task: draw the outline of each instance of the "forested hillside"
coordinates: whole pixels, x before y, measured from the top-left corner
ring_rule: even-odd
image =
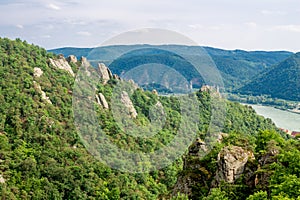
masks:
[[[257,95],[269,95],[273,98],[288,99],[286,100],[300,101],[300,83],[299,79],[300,75],[300,53],[296,53],[298,54],[293,55],[284,61],[270,69],[266,71],[259,76],[248,84],[236,91],[244,94]]]
[[[88,152],[78,134],[74,121],[72,103],[75,77],[79,68],[87,61],[83,58],[77,61],[74,57],[69,59],[49,53],[44,49],[18,39],[14,41],[0,38],[0,180],[0,195],[2,199],[144,199],[246,199],[296,199],[300,194],[300,144],[298,140],[288,139],[275,126],[271,120],[258,116],[252,108],[227,101],[209,91],[198,91],[196,94],[199,111],[197,137],[186,150],[185,154],[169,166],[146,173],[135,173],[123,172],[106,166]],[[150,123],[149,108],[160,102],[167,114],[166,120],[162,130],[152,138],[144,139],[128,135],[119,128],[113,115],[110,100],[113,94],[113,88],[122,81],[116,76],[110,76],[106,82],[99,82],[95,90],[95,94],[101,93],[108,103],[100,105],[95,97],[95,106],[99,124],[112,141],[124,150],[149,152],[169,143],[176,134],[182,118],[178,97],[159,96],[153,92],[136,88],[130,98],[136,112],[134,123],[138,126],[145,126]],[[220,131],[214,133],[221,136],[210,151],[206,151],[205,139],[209,130],[212,113],[212,105],[215,101],[223,103],[226,112],[214,113],[224,119]],[[223,176],[225,172],[235,166],[228,165],[223,156],[238,157],[239,151],[243,162],[233,159],[234,163],[239,162],[238,171],[231,177]]]
[[[149,57],[154,54],[157,56],[156,61],[158,61],[165,64],[166,57],[171,56],[167,53],[163,58],[161,53],[156,52],[162,49],[170,49],[171,52],[188,52],[188,55],[192,55],[197,52],[205,50],[209,56],[211,56],[222,76],[226,90],[230,91],[243,85],[254,78],[261,72],[282,61],[289,57],[293,53],[282,51],[269,52],[263,51],[255,51],[229,50],[225,50],[208,47],[185,46],[179,45],[117,45],[115,46],[107,46],[95,48],[62,48],[48,51],[58,54],[62,54],[66,56],[70,55],[74,55],[78,57],[86,56],[91,60],[95,60],[110,64],[113,60],[111,59],[121,56],[121,59],[109,66],[113,73],[120,74],[129,70],[136,64],[134,61],[139,59],[140,54],[136,55],[136,52],[146,48],[152,49],[152,51],[143,52],[143,56],[147,56]],[[194,87],[200,87],[202,84],[200,75],[196,73],[191,73],[189,64],[187,63],[181,62],[181,69],[183,74],[190,74],[186,79],[191,80],[196,76],[199,78],[194,82]],[[123,57],[122,52],[127,52]]]

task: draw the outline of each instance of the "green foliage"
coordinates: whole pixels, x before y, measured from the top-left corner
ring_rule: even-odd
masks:
[[[300,54],[298,53],[293,55],[289,58],[263,73],[251,82],[236,91],[243,94],[248,94],[256,96],[261,95],[269,95],[273,98],[277,98],[296,101],[300,101],[300,90],[298,78],[299,76],[299,64]]]
[[[222,191],[218,188],[213,188],[210,192],[208,196],[201,199],[204,200],[228,200],[230,199],[226,196],[226,192]]]
[[[276,161],[266,166],[262,166],[263,170],[270,172],[270,183],[267,187],[271,197],[296,199],[299,194],[300,145],[298,140],[285,141],[277,132],[276,128],[272,122],[256,115],[252,108],[219,99],[215,99],[207,92],[197,92],[199,107],[199,115],[198,136],[203,139],[207,136],[211,120],[213,107],[212,102],[217,102],[216,107],[226,105],[226,114],[218,108],[215,114],[217,119],[226,119],[221,131],[229,134],[223,138],[223,143],[216,143],[212,149],[203,157],[184,155],[184,161],[180,157],[170,166],[149,173],[137,174],[123,173],[112,169],[95,159],[84,147],[77,133],[73,118],[72,95],[74,80],[66,71],[58,69],[49,64],[49,57],[55,60],[56,56],[39,47],[18,39],[14,41],[0,38],[0,175],[5,179],[5,183],[0,183],[0,198],[5,199],[166,199],[171,198],[172,191],[179,175],[186,175],[197,181],[192,190],[192,199],[239,199],[247,197],[251,194],[250,199],[264,197],[266,192],[258,192],[260,185],[251,187],[246,184],[243,175],[236,183],[215,189],[211,189],[217,167],[217,156],[224,145],[237,145],[253,152],[258,159],[264,156],[270,150],[279,150]],[[167,115],[164,124],[155,136],[145,139],[126,135],[116,122],[111,109],[106,110],[97,105],[96,108],[99,124],[114,143],[125,150],[152,152],[169,143],[177,133],[182,119],[179,97],[159,97],[149,92],[137,89],[130,96],[139,116],[131,122],[147,131],[151,120],[151,109],[158,101],[162,104]],[[117,81],[110,81],[105,85],[99,84],[96,91],[103,93],[110,104]],[[52,104],[45,101],[34,85],[34,80],[50,99]],[[39,67],[43,72],[42,77],[33,77],[34,67]],[[187,194],[179,194],[172,199],[188,199]],[[188,168],[184,166],[184,162],[194,163],[195,168]],[[71,64],[72,69],[77,72],[79,64]],[[254,172],[257,168],[258,163],[253,161],[252,165]]]
[[[268,200],[268,196],[267,192],[263,191],[259,191],[255,193],[254,194],[249,196],[247,199],[248,200]]]
[[[77,57],[86,56],[91,60],[98,60],[104,56],[109,60],[99,61],[110,63],[112,58],[119,57],[119,54],[123,56],[109,66],[113,72],[119,75],[123,72],[128,72],[132,67],[140,65],[150,60],[154,63],[166,64],[168,66],[180,71],[181,74],[188,80],[195,78],[192,83],[196,87],[201,87],[203,82],[203,81],[190,65],[191,64],[185,62],[177,56],[169,53],[162,53],[164,49],[170,49],[171,52],[182,52],[190,56],[197,52],[205,52],[211,57],[222,76],[227,91],[230,91],[240,87],[252,79],[261,72],[286,59],[293,53],[289,52],[280,51],[276,52],[270,52],[256,51],[250,52],[239,50],[225,50],[208,47],[185,46],[177,45],[158,46],[148,45],[117,45],[113,46],[109,46],[96,48],[68,48],[54,49],[49,51],[58,54],[71,55],[76,55]],[[149,85],[145,88],[150,88],[154,87],[159,91],[167,91],[159,85]],[[130,54],[124,55],[124,52],[130,52]]]
[[[267,149],[269,143],[270,145],[270,141],[274,141],[275,144],[274,145],[279,147],[283,146],[284,142],[284,140],[277,132],[273,131],[265,130],[267,131],[260,131],[257,137],[256,144],[256,150],[257,152],[262,151],[266,151]]]

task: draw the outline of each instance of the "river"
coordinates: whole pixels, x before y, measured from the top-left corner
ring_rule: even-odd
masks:
[[[270,118],[275,123],[277,127],[286,129],[292,131],[300,131],[300,114],[298,114],[282,110],[274,108],[269,106],[255,105],[250,105],[258,114],[263,116],[266,118]]]

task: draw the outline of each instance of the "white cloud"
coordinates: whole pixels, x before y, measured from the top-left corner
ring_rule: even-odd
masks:
[[[60,8],[59,6],[52,3],[48,4],[47,3],[47,8],[54,10],[61,10],[61,6]]]
[[[263,10],[262,9],[261,14],[266,15],[286,15],[287,13],[283,11],[277,10]]]
[[[17,24],[16,27],[20,29],[23,29],[25,27],[23,25],[19,24]]]
[[[80,31],[76,33],[77,35],[84,36],[89,36],[93,35],[89,32],[85,31]]]
[[[199,29],[203,28],[203,26],[198,24],[191,24],[187,26],[190,28],[195,29]]]
[[[287,31],[290,32],[300,32],[300,25],[281,25],[279,26],[274,26],[271,30]]]

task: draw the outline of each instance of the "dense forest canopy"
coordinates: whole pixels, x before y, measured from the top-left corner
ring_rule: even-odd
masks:
[[[160,199],[271,199],[299,199],[300,191],[300,145],[299,140],[289,139],[275,127],[271,120],[258,116],[252,108],[228,101],[215,96],[211,91],[200,91],[196,92],[199,110],[197,138],[186,150],[185,154],[170,165],[164,168],[146,173],[128,173],[113,169],[102,163],[88,152],[78,134],[74,123],[72,103],[73,84],[75,79],[68,71],[55,67],[50,61],[63,59],[35,45],[31,45],[19,39],[13,40],[1,38],[0,43],[0,193],[1,199]],[[154,137],[145,140],[127,135],[118,126],[112,114],[111,108],[105,109],[95,103],[99,124],[114,143],[125,150],[143,151],[149,152],[169,143],[173,138],[180,124],[181,116],[177,97],[158,96],[152,92],[136,88],[130,98],[138,114],[135,123],[140,126],[150,124],[149,109],[159,101],[168,114],[163,129]],[[218,182],[217,175],[220,171],[219,166],[222,152],[230,151],[230,148],[250,152],[253,159],[246,160],[244,173],[230,183],[224,180]],[[210,126],[212,111],[212,105],[213,101],[219,101],[225,106],[226,114],[216,112],[216,115],[223,115],[224,123],[221,131],[224,137],[218,142],[203,156],[198,156],[198,151],[194,144],[201,140],[205,140]],[[98,83],[96,93],[102,93],[108,101],[109,107],[113,89],[119,81],[111,78],[106,84]],[[180,180],[187,180],[191,180],[188,192],[180,188],[181,184]],[[82,61],[69,63],[73,72],[77,73]]]
[[[244,94],[259,95],[269,95],[273,98],[285,99],[289,100],[298,101],[300,100],[300,83],[299,79],[300,75],[300,53],[296,53],[298,54],[293,55],[287,59],[277,65],[273,66],[271,69],[267,70],[255,79],[241,88],[236,91]]]

